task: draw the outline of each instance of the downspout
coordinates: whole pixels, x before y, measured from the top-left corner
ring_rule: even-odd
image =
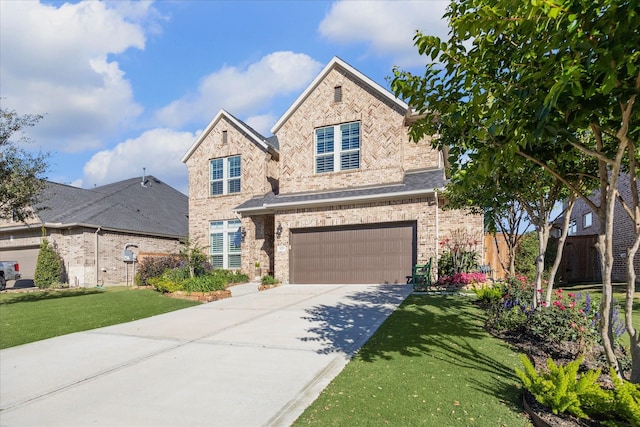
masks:
[[[95,270],[96,286],[99,286],[99,234],[100,230],[101,232],[101,228],[99,225],[94,234],[95,238]]]
[[[438,259],[439,235],[439,207],[438,194],[437,190],[434,190],[435,206],[436,211],[435,216],[435,256],[433,268],[435,272],[435,278],[437,281],[439,277],[438,272]]]

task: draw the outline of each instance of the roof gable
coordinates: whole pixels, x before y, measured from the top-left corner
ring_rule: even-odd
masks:
[[[274,125],[271,130],[274,135],[320,83],[324,80],[331,71],[337,67],[341,67],[349,73],[369,86],[373,91],[378,92],[382,97],[391,101],[408,112],[409,106],[401,100],[397,98],[391,93],[383,87],[338,57],[333,57],[332,59],[296,100]]]
[[[183,163],[186,163],[191,156],[198,148],[212,130],[222,118],[225,118],[231,122],[235,126],[248,136],[251,141],[264,150],[277,157],[278,155],[278,150],[277,146],[270,144],[267,138],[266,138],[242,121],[238,119],[223,109],[222,108],[201,133],[189,149],[181,159]]]

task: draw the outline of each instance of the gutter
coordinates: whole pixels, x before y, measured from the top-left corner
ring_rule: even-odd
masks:
[[[436,193],[438,189],[437,188],[426,189],[406,191],[393,193],[375,194],[350,197],[340,197],[318,200],[311,200],[287,202],[265,203],[261,206],[248,208],[234,209],[234,213],[267,213],[275,211],[276,209],[306,207],[319,207],[329,205],[334,205],[338,203],[360,202],[367,201],[386,200],[399,199],[417,196],[421,196]]]
[[[4,227],[0,227],[0,233],[5,232],[27,230],[37,228],[62,229],[79,228],[81,227],[86,228],[99,229],[102,231],[109,231],[114,232],[136,234],[140,235],[173,238],[177,238],[179,239],[187,237],[173,234],[158,233],[154,233],[146,231],[131,230],[100,226],[95,224],[81,223],[76,222],[74,223],[43,223],[25,224],[17,226]]]

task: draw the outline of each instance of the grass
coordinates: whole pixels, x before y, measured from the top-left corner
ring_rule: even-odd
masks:
[[[386,321],[353,359],[293,425],[339,426],[343,425],[480,426],[532,426],[521,407],[519,381],[514,374],[514,367],[521,367],[516,354],[507,344],[488,335],[483,327],[485,315],[472,303],[473,299],[459,296],[411,295]],[[601,284],[563,288],[569,291],[591,293],[595,302],[601,298]],[[640,294],[634,301],[634,326],[640,329]],[[615,287],[614,298],[620,303],[624,303],[624,287]]]
[[[200,303],[187,300],[167,298],[153,290],[133,290],[124,287],[103,288],[88,288],[22,293],[5,293],[0,295],[0,348],[2,349],[61,335],[127,322],[196,305]]]
[[[531,426],[521,407],[519,383],[513,369],[520,366],[517,354],[505,343],[490,336],[483,328],[484,316],[472,303],[473,299],[461,296],[411,295],[386,321],[353,359],[296,422],[296,426],[309,425],[332,426],[351,425],[446,426]]]

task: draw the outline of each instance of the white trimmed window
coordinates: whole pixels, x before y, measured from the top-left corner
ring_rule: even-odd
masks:
[[[225,221],[214,221],[210,222],[210,262],[213,268],[234,269],[241,269],[241,220],[227,220]]]
[[[241,155],[210,160],[210,196],[238,193],[241,191]]]
[[[592,212],[589,212],[583,215],[583,228],[587,228],[592,226]]]
[[[569,224],[568,234],[569,236],[573,236],[576,235],[577,231],[577,225],[576,220],[571,220]]]
[[[360,122],[353,122],[344,124],[315,129],[315,173],[321,173],[354,169],[360,169]]]

